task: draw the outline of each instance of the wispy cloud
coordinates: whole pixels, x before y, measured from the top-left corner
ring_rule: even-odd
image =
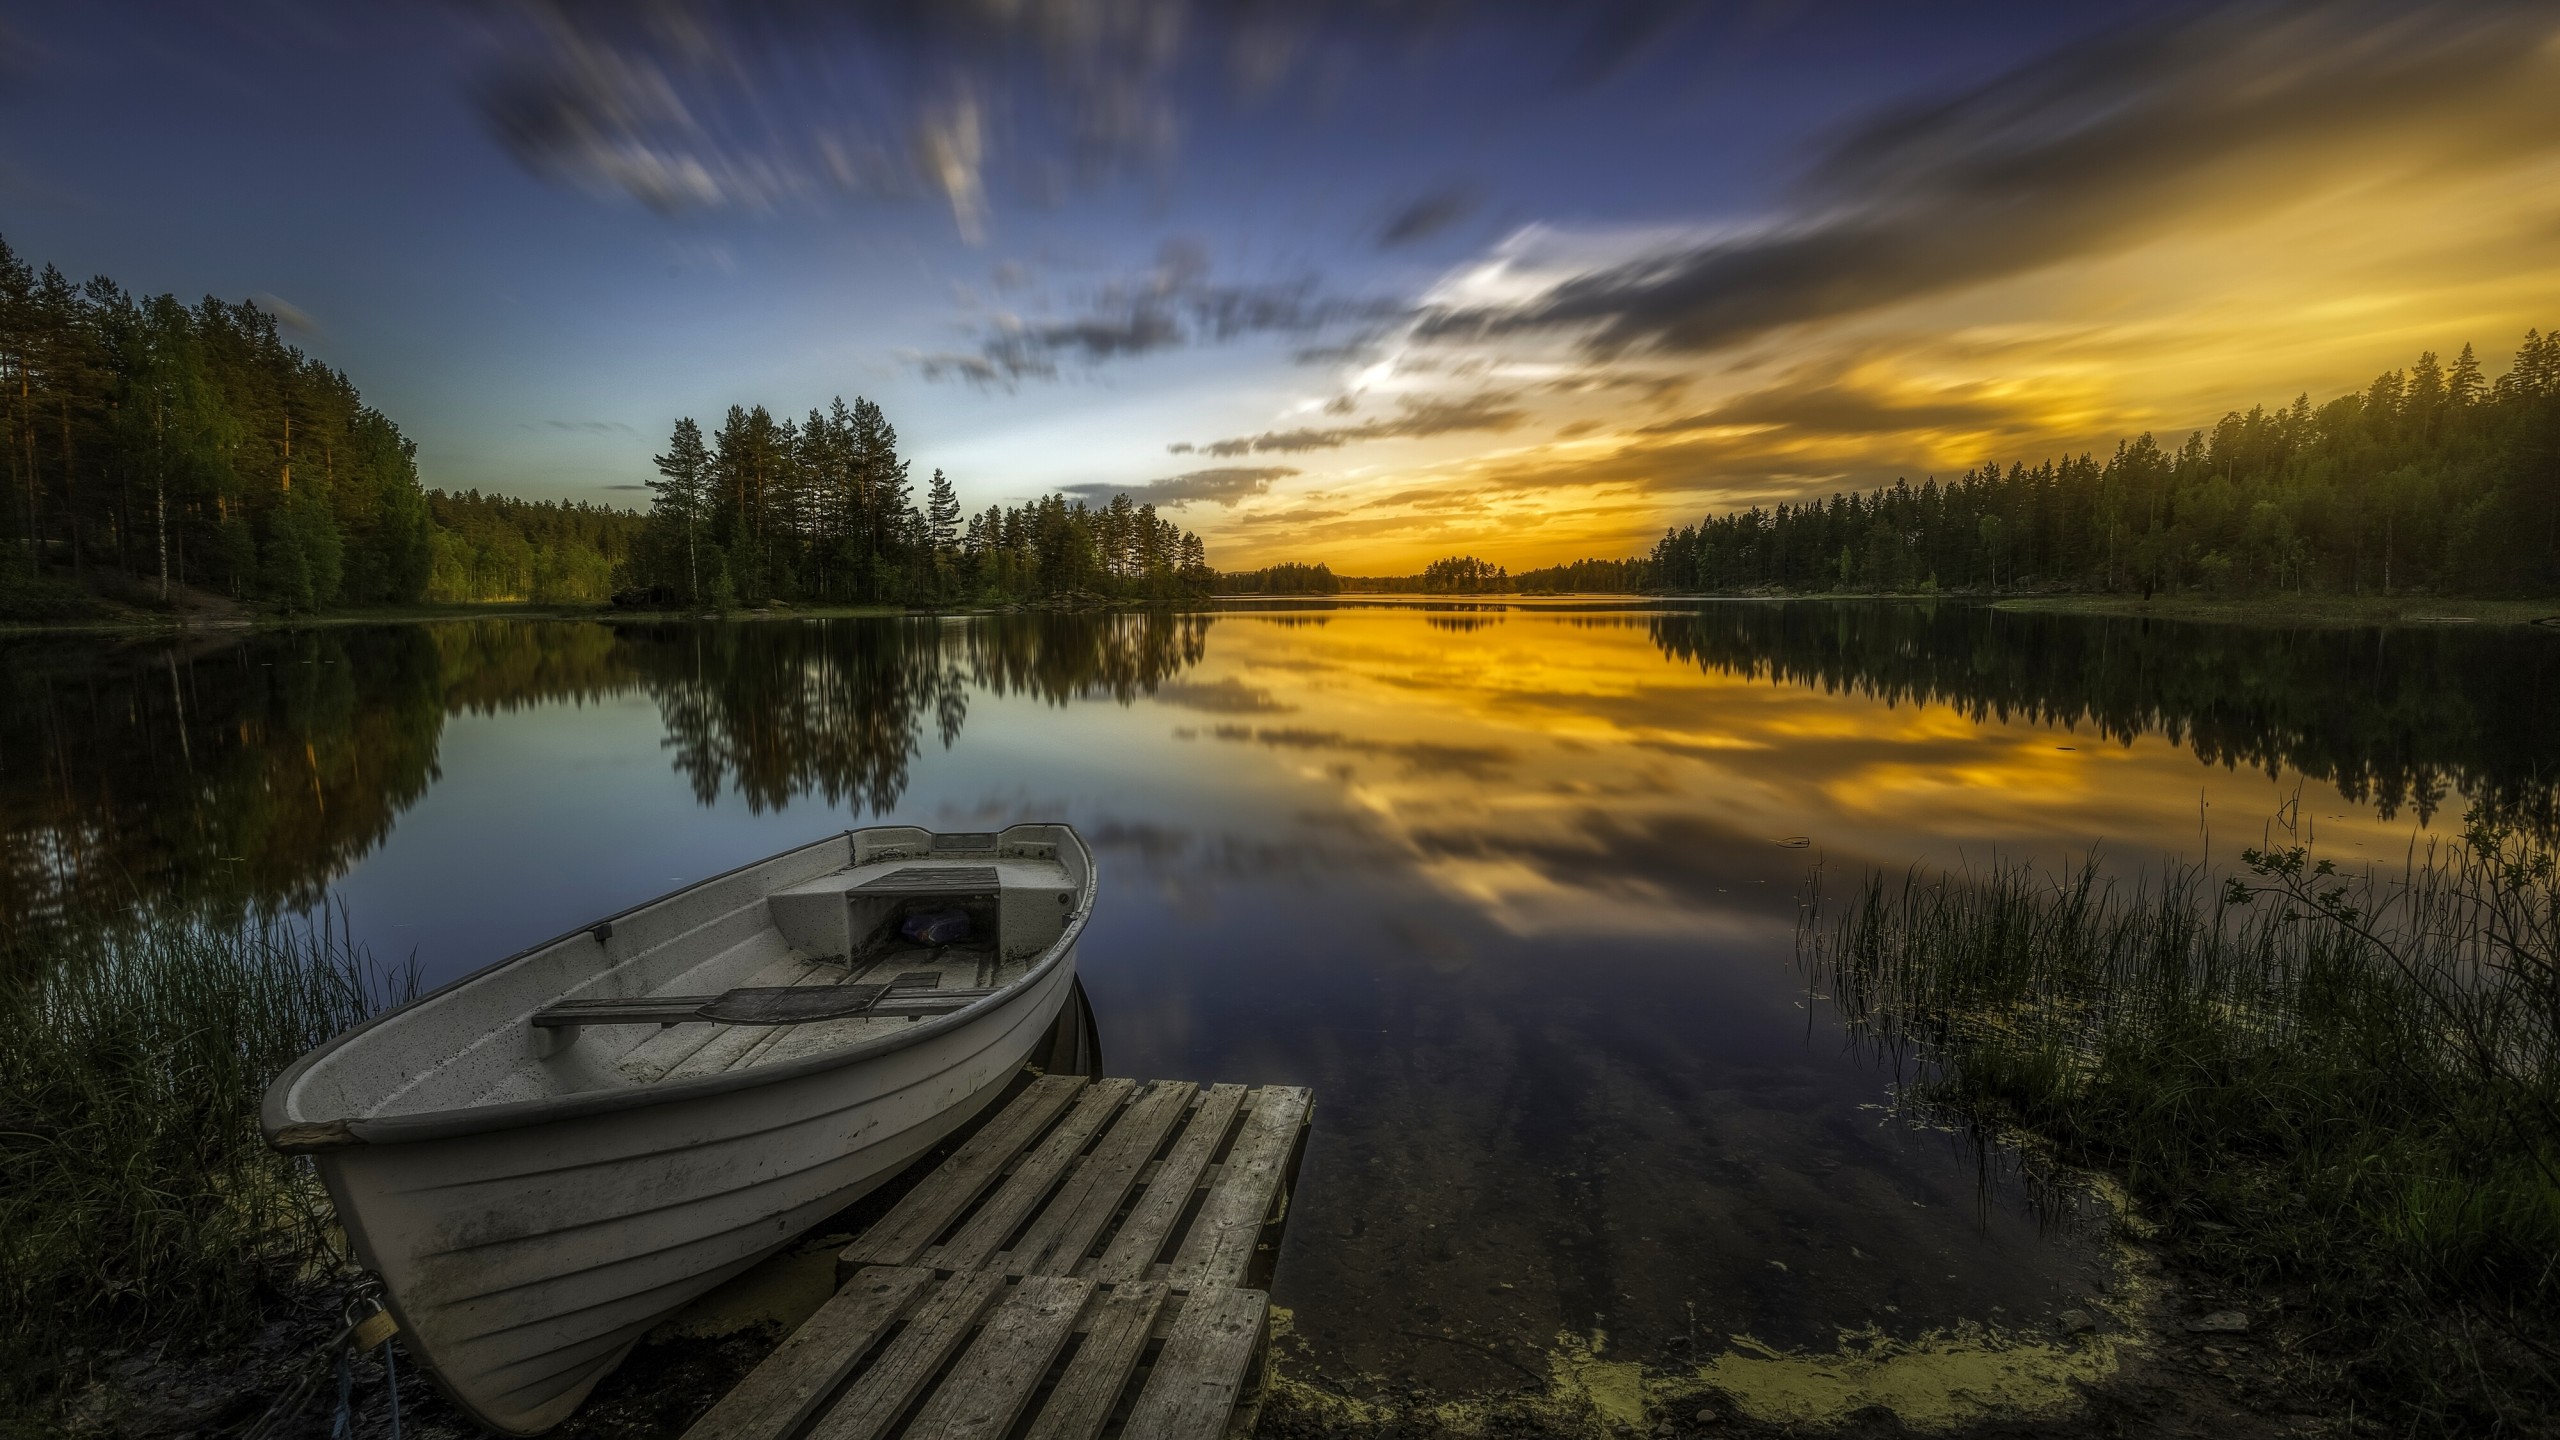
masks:
[[[314,316],[304,309],[277,295],[261,292],[250,297],[251,303],[275,319],[278,325],[286,331],[297,336],[310,339],[326,338],[325,329]]]
[[[1297,469],[1286,466],[1208,468],[1134,485],[1094,483],[1066,487],[1066,493],[1104,502],[1119,494],[1127,494],[1133,503],[1179,508],[1198,501],[1231,507],[1248,498],[1267,492],[1273,480],[1299,474]]]
[[[519,428],[524,429],[596,435],[617,434],[637,434],[635,428],[626,422],[595,420],[579,420],[559,418],[548,418],[543,420],[520,423]]]
[[[1009,171],[1036,191],[1167,167],[1186,127],[1185,104],[1201,94],[1250,94],[1267,100],[1287,86],[1341,85],[1345,57],[1392,55],[1407,66],[1453,37],[1453,25],[1482,20],[1532,29],[1569,86],[1605,76],[1692,6],[1687,0],[1598,0],[1568,9],[1486,0],[1459,5],[1231,6],[1212,0],[959,0],[937,5],[905,0],[660,0],[634,5],[574,0],[481,0],[465,12],[483,28],[489,60],[473,87],[485,124],[522,165],[548,178],[669,211],[714,208],[766,209],[823,196],[940,196],[964,238],[978,241],[993,216],[993,179]]]
[[[1000,387],[1031,379],[1055,379],[1069,366],[1088,367],[1199,343],[1212,343],[1269,333],[1309,335],[1346,322],[1372,321],[1402,313],[1402,302],[1331,295],[1312,275],[1271,282],[1218,283],[1210,280],[1208,253],[1196,243],[1176,239],[1163,246],[1156,264],[1138,276],[1107,283],[1089,297],[1078,313],[1059,319],[1029,319],[1003,314],[986,324],[974,350],[911,355],[910,361],[926,379],[953,379]]]
[[[2245,3],[2133,25],[2035,60],[1962,93],[1884,109],[1847,130],[1813,159],[1786,208],[1757,222],[1659,248],[1513,296],[1432,305],[1416,328],[1421,336],[1455,341],[1553,329],[1576,333],[1601,355],[1648,348],[1690,353],[1718,351],[1790,324],[1844,317],[2129,248],[2216,216],[2268,212],[2397,173],[2436,174],[2560,151],[2560,116],[2546,100],[2560,85],[2560,11],[2527,3]]]
[[[1176,444],[1175,453],[1192,451],[1226,459],[1251,453],[1295,453],[1338,448],[1358,442],[1390,438],[1412,438],[1470,431],[1505,431],[1520,425],[1528,416],[1513,394],[1486,394],[1451,400],[1412,396],[1400,397],[1398,414],[1350,425],[1280,430],[1193,445]]]
[[[1419,242],[1441,233],[1473,214],[1482,202],[1480,196],[1473,186],[1450,186],[1427,193],[1398,208],[1379,230],[1380,248],[1391,248]]]

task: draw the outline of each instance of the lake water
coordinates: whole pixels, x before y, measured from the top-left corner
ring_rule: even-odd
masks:
[[[1668,1366],[1736,1343],[1819,1352],[1850,1330],[1907,1338],[1971,1326],[2035,1335],[2109,1281],[2101,1229],[2067,1193],[2034,1204],[2011,1159],[1888,1113],[1890,1068],[1848,1041],[1794,964],[1798,912],[1815,865],[1835,890],[1869,869],[2099,855],[2122,871],[2256,842],[2279,814],[2332,854],[2391,862],[2480,803],[2550,827],[2560,763],[2560,633],[2477,627],[2294,631],[2007,614],[1960,606],[1733,603],[1681,609],[1347,605],[1148,615],[630,625],[496,621],[145,641],[25,640],[0,645],[0,911],[17,937],[137,903],[294,908],[331,898],[378,956],[414,956],[430,984],[686,882],[838,829],[882,820],[952,829],[1070,820],[1100,855],[1103,895],[1079,957],[1112,1074],[1312,1085],[1319,1112],[1277,1285],[1314,1371],[1358,1387],[1472,1392],[1545,1382],[1558,1349]]]

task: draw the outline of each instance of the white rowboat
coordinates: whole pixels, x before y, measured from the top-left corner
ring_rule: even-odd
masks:
[[[363,1024],[303,1057],[268,1089],[262,1123],[277,1148],[312,1154],[360,1261],[380,1276],[407,1347],[466,1411],[505,1434],[536,1434],[561,1422],[656,1322],[877,1186],[982,1110],[1051,1036],[1074,985],[1074,946],[1093,905],[1095,869],[1083,841],[1066,825],[1028,824],[991,834],[939,834],[901,826],[852,831],[707,880],[509,958]],[[956,911],[968,916],[967,939],[929,946],[900,933],[907,917]]]

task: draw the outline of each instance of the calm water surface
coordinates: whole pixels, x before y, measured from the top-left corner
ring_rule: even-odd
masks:
[[[688,626],[481,622],[123,644],[45,640],[0,647],[0,913],[20,939],[146,898],[222,911],[339,901],[359,938],[438,982],[598,915],[829,831],[882,819],[954,829],[1063,818],[1094,842],[1105,888],[1080,958],[1113,1073],[1313,1085],[1320,1111],[1277,1292],[1328,1373],[1462,1391],[1540,1381],[1557,1336],[1605,1337],[1612,1356],[1665,1361],[1747,1336],[1816,1349],[1864,1326],[1903,1336],[1967,1322],[2033,1329],[2104,1282],[2101,1245],[2067,1198],[2032,1205],[2007,1159],[1887,1114],[1889,1071],[1845,1039],[1792,962],[1807,874],[2090,853],[2124,869],[2255,841],[2281,809],[2334,854],[2392,859],[2480,803],[2550,825],[2560,741],[2560,636],[2521,629],[2273,630],[2008,615],[1961,607],[1732,604],[1689,610],[1313,607],[1195,615],[756,622]]]

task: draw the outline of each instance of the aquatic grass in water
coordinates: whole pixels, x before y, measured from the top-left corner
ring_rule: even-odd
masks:
[[[2368,1404],[2410,1421],[2502,1432],[2548,1428],[2560,1393],[2560,987],[2560,896],[2550,842],[2475,819],[2462,840],[2415,852],[2401,875],[2344,876],[2298,847],[2245,852],[2246,870],[2219,882],[2195,866],[2123,887],[2087,868],[2058,876],[2019,866],[1890,882],[1874,876],[1837,912],[1808,909],[1802,943],[1855,1029],[1910,1061],[1915,1100],[2049,1138],[2065,1159],[2115,1172],[2196,1261],[2242,1285],[2275,1287],[2312,1307],[2316,1342]]]
[[[384,973],[334,929],[269,922],[229,930],[178,920],[147,920],[126,931],[91,934],[30,977],[0,983],[0,1375],[0,1398],[28,1399],[71,1347],[217,1339],[255,1320],[269,1302],[335,1266],[337,1241],[327,1199],[306,1161],[275,1155],[261,1137],[257,1115],[265,1083],[307,1049],[416,988],[409,972]]]

